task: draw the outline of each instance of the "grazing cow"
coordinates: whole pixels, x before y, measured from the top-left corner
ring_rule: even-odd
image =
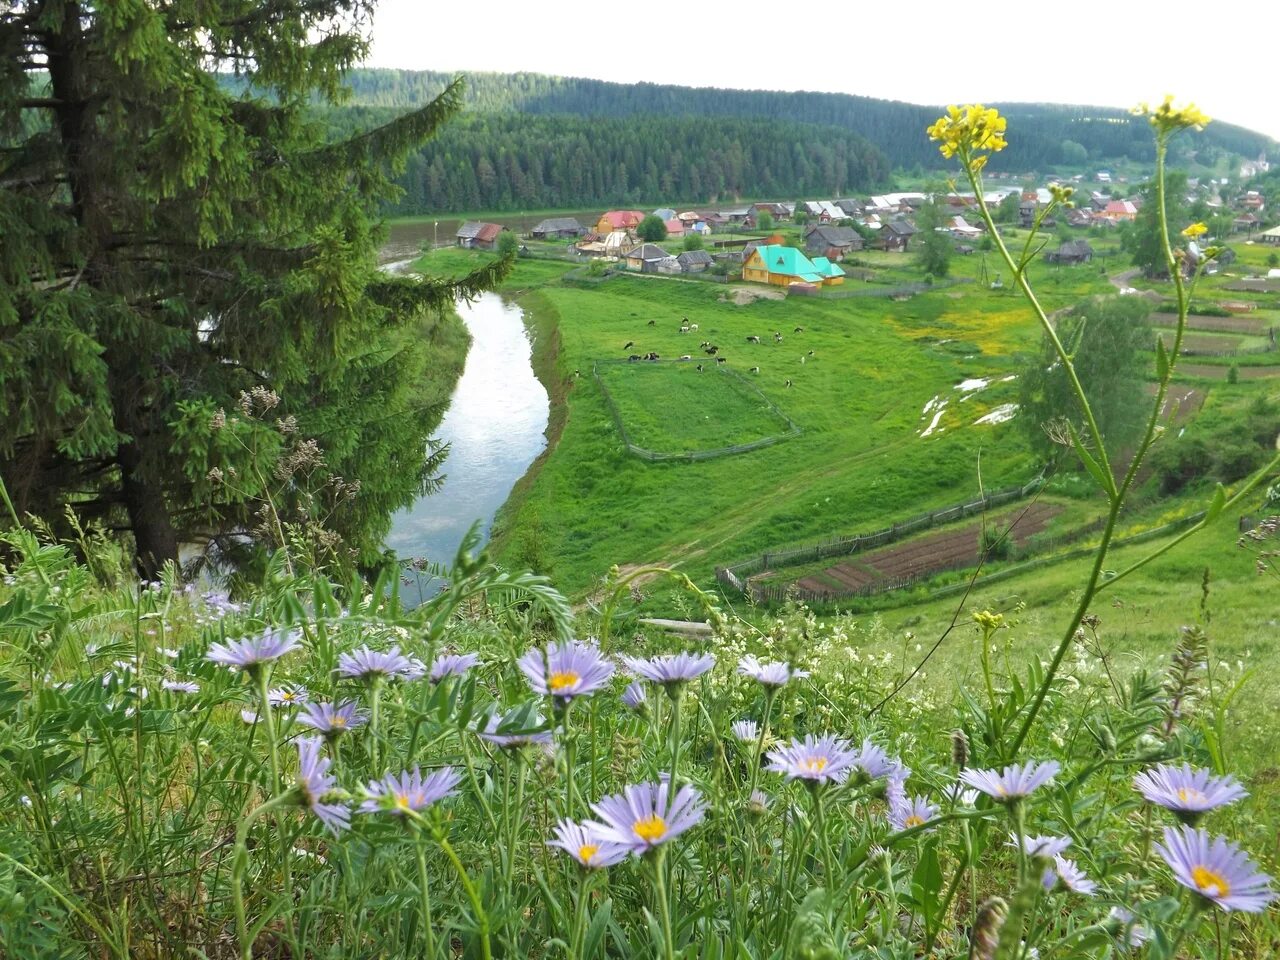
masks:
[[[704,352],[709,355],[713,356],[717,354],[719,349],[717,345],[712,345],[707,348]]]
[[[651,361],[656,361],[660,359],[659,355],[655,352],[651,352],[645,355],[645,359]]]
[[[797,334],[803,333],[804,331],[803,327],[798,326],[796,327],[795,327],[793,332]]]
[[[696,365],[696,370],[700,373],[704,371],[704,364],[700,363]]]
[[[790,379],[786,379],[784,384],[786,388],[788,388],[792,387],[793,383],[794,382]]]
[[[691,355],[683,355],[678,358],[681,361],[691,361],[692,359]]]
[[[704,349],[710,346],[710,341],[702,341],[699,346]]]
[[[727,358],[719,357],[715,360],[718,364],[722,364],[727,363]]]
[[[699,325],[696,323],[691,323],[688,328],[693,331],[697,331],[699,329]]]
[[[623,350],[627,350],[631,349],[635,345],[634,341],[629,341],[624,345]]]
[[[775,343],[779,343],[783,342],[783,336],[779,333],[775,333],[774,338]]]
[[[683,316],[685,317],[682,317],[682,323],[686,325],[688,325],[690,321],[689,320],[687,316]]]
[[[647,322],[647,326],[651,327],[656,326],[656,321],[655,319],[651,319]]]
[[[639,361],[643,358],[639,355],[633,354],[627,357],[628,362],[635,362]]]
[[[747,343],[754,343],[758,344],[761,342],[759,336],[753,336],[748,336],[745,338]]]
[[[678,333],[683,334],[688,332],[689,328],[686,326],[682,326],[678,329]]]
[[[760,368],[757,366],[755,366],[750,368],[749,372],[753,374],[757,374],[760,372]]]
[[[815,351],[813,350],[809,350],[807,355],[811,357],[815,355]]]

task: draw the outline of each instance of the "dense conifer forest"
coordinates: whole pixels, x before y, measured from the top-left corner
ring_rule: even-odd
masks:
[[[413,158],[400,182],[406,194],[395,210],[404,213],[486,209],[510,210],[599,204],[722,201],[739,197],[839,196],[885,186],[891,169],[937,169],[937,149],[920,133],[936,116],[939,108],[842,94],[730,90],[647,83],[629,84],[531,74],[468,73],[465,122],[452,124]],[[1020,173],[1153,159],[1149,125],[1121,109],[1016,103],[1000,107],[1018,132],[1006,150],[993,158],[990,170]],[[443,89],[452,75],[429,71],[355,70],[346,78],[352,93],[348,106],[327,112],[326,122],[340,132],[386,120],[394,111],[423,105]],[[1268,137],[1238,127],[1214,122],[1198,140],[1174,144],[1174,163],[1197,159],[1210,165],[1226,152],[1250,158],[1276,146]]]

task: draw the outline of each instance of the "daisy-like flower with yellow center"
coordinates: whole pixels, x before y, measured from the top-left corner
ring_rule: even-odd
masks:
[[[547,841],[548,846],[558,847],[563,850],[583,867],[589,870],[611,866],[625,859],[632,851],[631,846],[604,839],[597,835],[591,823],[579,823],[566,819],[560,821],[554,829],[555,839]]]
[[[682,787],[672,799],[669,784],[648,782],[626,787],[623,793],[606,797],[590,807],[601,819],[587,824],[593,837],[605,842],[623,845],[636,854],[645,854],[700,823],[706,813],[706,805],[697,789],[691,786]]]
[[[1175,879],[1205,901],[1226,911],[1262,912],[1277,896],[1271,888],[1271,878],[1258,871],[1254,863],[1240,848],[1221,837],[1210,837],[1207,832],[1186,825],[1164,830],[1164,844],[1155,844],[1155,850],[1171,868]]]
[[[576,640],[552,645],[548,649],[533,648],[516,662],[535,692],[565,701],[593,693],[605,685],[613,674],[615,666],[602,655],[595,644]]]
[[[846,776],[859,757],[859,753],[846,741],[832,735],[817,737],[809,735],[802,740],[793,740],[788,744],[779,747],[769,753],[767,769],[782,773],[789,779],[799,779],[813,784],[826,783]]]
[[[370,782],[366,790],[367,796],[358,810],[363,814],[384,812],[399,816],[403,816],[411,812],[416,813],[456,792],[456,788],[461,779],[461,774],[452,767],[444,767],[423,777],[419,769],[415,767],[398,775],[389,774],[380,780]]]

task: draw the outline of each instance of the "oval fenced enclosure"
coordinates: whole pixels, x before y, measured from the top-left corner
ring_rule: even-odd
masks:
[[[647,461],[698,461],[753,451],[799,435],[802,430],[756,386],[736,371],[710,357],[687,360],[596,360],[592,373],[621,438],[630,453]]]

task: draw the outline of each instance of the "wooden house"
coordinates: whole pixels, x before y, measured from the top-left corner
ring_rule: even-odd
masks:
[[[799,283],[827,286],[843,283],[844,273],[843,268],[824,257],[819,257],[811,260],[798,249],[779,245],[762,245],[755,248],[743,264],[743,280],[787,287]]]
[[[663,272],[663,266],[669,267],[677,259],[656,244],[646,243],[638,246],[627,252],[623,258],[628,270],[645,273],[654,273]]]
[[[1094,255],[1090,244],[1085,239],[1076,239],[1062,242],[1056,251],[1049,251],[1045,253],[1044,258],[1046,263],[1065,265],[1075,265],[1090,262]]]
[[[576,218],[551,218],[542,221],[533,228],[531,232],[532,239],[541,240],[570,239],[581,237],[586,231]]]
[[[1137,206],[1130,200],[1110,200],[1100,213],[1101,217],[1113,222],[1130,221],[1135,220],[1138,210]]]
[[[847,227],[817,225],[805,230],[805,248],[808,253],[826,257],[832,260],[840,260],[847,254],[863,249],[862,236],[852,229]]]
[[[683,273],[700,273],[708,269],[714,262],[710,254],[703,250],[683,251],[676,259]]]
[[[919,232],[914,225],[904,220],[892,220],[884,224],[880,231],[879,237],[882,249],[886,251],[897,252],[906,252],[909,246],[910,238]]]
[[[457,246],[468,249],[482,249],[491,250],[496,249],[498,238],[503,228],[499,224],[469,221],[462,224],[455,235]]]
[[[606,235],[617,230],[633,231],[637,228],[645,216],[642,212],[633,210],[614,210],[603,213],[595,226],[594,232]]]

